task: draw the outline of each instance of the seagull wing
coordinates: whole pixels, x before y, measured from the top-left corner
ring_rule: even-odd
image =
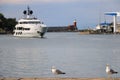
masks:
[[[112,69],[110,69],[111,74],[115,74],[116,73],[117,74],[119,72],[117,72]]]
[[[65,72],[63,72],[57,69],[56,72],[58,74],[65,74]]]

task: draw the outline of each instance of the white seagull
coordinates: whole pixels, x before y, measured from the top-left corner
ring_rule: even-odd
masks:
[[[66,74],[66,73],[61,71],[58,69],[57,69],[53,66],[51,70],[53,74]]]
[[[106,73],[109,74],[117,74],[119,72],[117,72],[112,69],[110,69],[110,65],[107,64],[106,67]]]
[[[110,78],[110,75],[119,73],[110,68],[110,65],[107,64],[106,67],[106,72]]]

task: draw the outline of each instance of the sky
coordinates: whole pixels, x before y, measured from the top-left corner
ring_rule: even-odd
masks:
[[[10,18],[16,18],[17,20],[21,18],[23,15],[23,11],[27,9],[27,5],[28,6],[33,10],[33,15],[42,21],[48,26],[67,26],[73,24],[73,22],[76,18],[77,23],[77,27],[80,29],[95,28],[98,23],[106,21],[107,22],[112,22],[113,20],[112,16],[104,15],[105,12],[120,12],[120,0],[0,0],[0,13],[3,13],[5,17]],[[120,17],[117,17],[117,21],[120,22]]]

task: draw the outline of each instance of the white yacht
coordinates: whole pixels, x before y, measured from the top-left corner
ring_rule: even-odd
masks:
[[[15,26],[14,35],[14,36],[21,37],[43,37],[47,30],[47,27],[44,23],[43,25],[43,21],[42,23],[39,19],[36,18],[32,15],[33,13],[32,9],[31,11],[29,7],[28,6],[27,10],[26,10],[22,13],[24,13],[24,18],[22,18],[19,20],[18,21],[17,25]]]

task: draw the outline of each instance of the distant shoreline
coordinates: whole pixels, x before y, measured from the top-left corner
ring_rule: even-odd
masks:
[[[55,33],[53,32],[59,33],[63,32],[68,33],[66,32],[70,33],[68,32],[74,32],[72,33],[76,32],[80,34],[81,35],[92,35],[93,33],[93,35],[97,34],[95,35],[100,34],[102,34],[100,35],[105,34],[103,35],[107,34],[107,35],[112,34],[120,34],[120,33],[103,33],[99,33],[88,31],[50,31],[46,33]],[[0,36],[1,35],[13,34],[13,32],[0,32]]]
[[[5,32],[0,32],[0,34],[8,34]]]

